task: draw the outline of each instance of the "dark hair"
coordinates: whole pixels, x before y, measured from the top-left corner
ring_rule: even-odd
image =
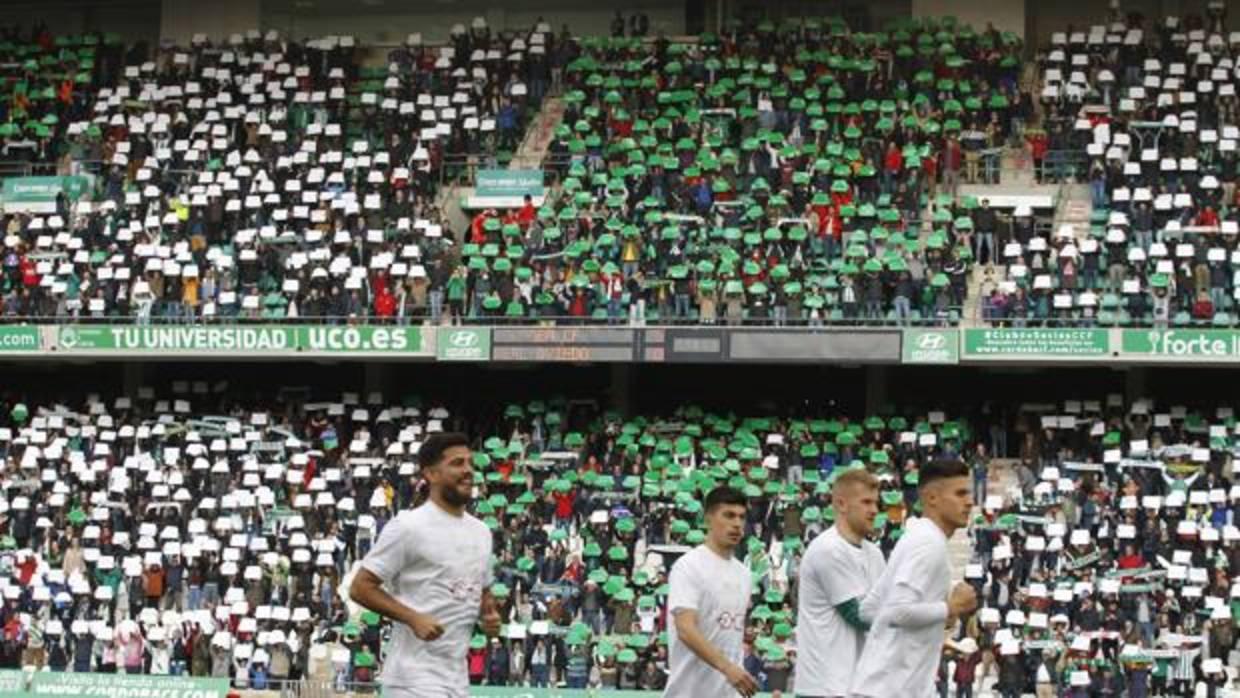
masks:
[[[718,506],[727,505],[736,505],[748,508],[748,501],[743,492],[735,488],[728,486],[718,486],[709,492],[704,502],[703,508],[705,513],[709,513]]]
[[[968,467],[963,461],[956,459],[934,459],[921,468],[919,474],[919,487],[924,487],[936,481],[956,477],[966,477],[969,473]]]
[[[423,442],[418,452],[418,466],[424,469],[438,464],[443,457],[444,452],[450,448],[461,446],[469,447],[469,439],[465,434],[457,432],[443,432],[432,434]]]

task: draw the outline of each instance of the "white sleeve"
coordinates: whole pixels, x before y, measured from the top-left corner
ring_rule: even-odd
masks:
[[[890,595],[884,602],[880,619],[895,627],[917,628],[934,624],[943,625],[948,615],[946,599],[927,599],[924,590],[926,582],[934,573],[933,566],[934,548],[923,547],[902,561],[898,568],[891,570]]]
[[[670,613],[683,609],[697,611],[701,605],[701,591],[691,571],[682,560],[673,566],[669,579],[669,588],[668,609]]]
[[[382,530],[375,544],[362,561],[362,567],[376,575],[386,584],[391,583],[407,565],[412,532],[405,530],[404,517],[398,516],[388,522]]]
[[[483,574],[483,586],[484,590],[489,589],[494,583],[493,546],[495,542],[489,529],[483,525],[481,537],[485,540],[487,553],[486,559],[484,563]]]

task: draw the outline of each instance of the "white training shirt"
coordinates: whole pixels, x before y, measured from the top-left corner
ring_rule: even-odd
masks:
[[[737,666],[742,663],[744,631],[752,587],[751,573],[737,558],[724,559],[703,544],[682,556],[672,567],[669,579],[668,622],[669,646],[669,677],[663,698],[720,698],[737,695],[724,675],[702,661],[678,637],[673,614],[680,609],[696,610],[698,627],[704,638]]]
[[[950,586],[950,572],[946,537],[940,528],[927,518],[911,518],[906,525],[905,533],[896,545],[876,586],[862,604],[862,617],[873,620],[850,690],[850,695],[877,698],[935,698],[935,684],[945,633],[944,626],[948,613],[946,601]]]
[[[797,658],[794,684],[798,695],[815,696],[846,696],[865,641],[865,634],[853,628],[834,608],[850,599],[857,599],[859,604],[875,586],[883,572],[885,563],[881,550],[871,542],[863,539],[860,545],[853,545],[833,526],[812,540],[801,561],[796,636]]]
[[[443,626],[444,634],[429,643],[419,640],[408,626],[396,622],[380,680],[385,689],[405,689],[416,695],[438,698],[465,698],[468,694],[467,654],[474,627],[478,619],[483,590],[491,585],[492,534],[486,525],[468,513],[457,518],[430,501],[414,510],[401,512],[383,528],[375,545],[361,562],[362,566],[379,577],[390,594],[409,607],[431,616]]]

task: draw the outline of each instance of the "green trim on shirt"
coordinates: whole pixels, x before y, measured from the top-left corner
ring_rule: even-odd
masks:
[[[864,632],[870,630],[870,624],[864,621],[860,615],[860,598],[853,598],[836,605],[834,608],[838,612],[848,625],[857,630]]]

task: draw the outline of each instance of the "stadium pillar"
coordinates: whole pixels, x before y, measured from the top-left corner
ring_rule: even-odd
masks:
[[[1143,367],[1130,367],[1125,372],[1125,396],[1127,404],[1132,404],[1135,400],[1149,396],[1147,392],[1148,386],[1148,370]]]
[[[865,415],[872,415],[879,414],[888,401],[888,387],[889,369],[885,366],[867,366],[865,370]]]
[[[912,0],[912,14],[913,18],[952,16],[980,31],[985,29],[989,23],[1001,32],[1009,31],[1024,39],[1026,26],[1026,0]]]
[[[623,414],[627,413],[631,405],[632,379],[632,368],[631,364],[618,363],[610,365],[610,404],[611,408],[618,410]]]
[[[208,3],[197,0],[161,0],[160,40],[170,40],[179,45],[188,45],[194,34],[203,34],[217,43],[234,33],[243,33],[252,29],[261,29],[261,0],[214,0]]]
[[[399,398],[399,395],[393,395],[391,390],[384,390],[394,385],[392,378],[392,367],[386,364],[367,362],[364,366],[364,375],[363,382],[365,390],[364,399],[372,393],[382,393],[385,399]]]
[[[136,362],[129,362],[124,364],[123,373],[123,395],[136,398],[140,389],[144,384],[144,379],[146,374],[144,364]]]

